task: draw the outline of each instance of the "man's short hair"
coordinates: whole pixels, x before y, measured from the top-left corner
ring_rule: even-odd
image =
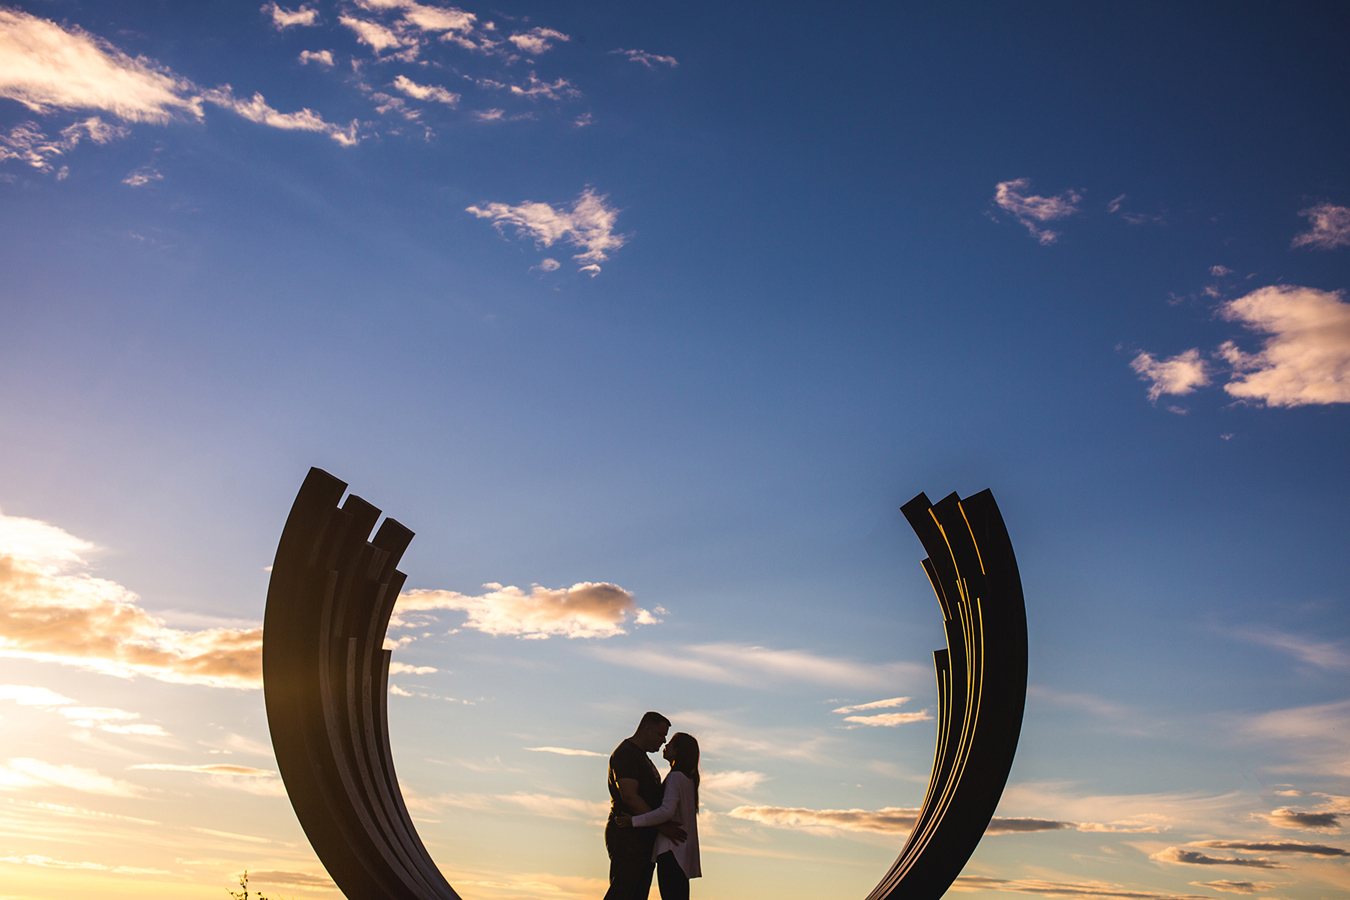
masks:
[[[669,719],[660,713],[653,711],[647,711],[643,716],[638,727],[639,731],[650,728],[661,726],[667,728],[671,727],[671,723]]]

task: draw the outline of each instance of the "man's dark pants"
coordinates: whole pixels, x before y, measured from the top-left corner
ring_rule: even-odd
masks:
[[[647,900],[651,884],[654,867],[652,852],[656,834],[656,828],[619,828],[611,822],[605,828],[605,844],[610,857],[609,888],[603,900]]]

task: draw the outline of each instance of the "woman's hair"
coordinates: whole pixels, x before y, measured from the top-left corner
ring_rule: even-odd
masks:
[[[673,751],[673,758],[671,762],[672,770],[681,772],[691,779],[694,787],[696,809],[698,804],[698,790],[700,779],[698,764],[700,755],[698,742],[691,734],[679,732],[669,738],[668,745]]]

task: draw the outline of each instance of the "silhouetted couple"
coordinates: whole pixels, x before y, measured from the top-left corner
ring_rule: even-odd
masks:
[[[605,831],[605,844],[610,857],[610,886],[604,900],[647,900],[655,866],[662,900],[689,900],[689,879],[701,876],[696,816],[698,802],[699,750],[697,741],[689,734],[678,732],[665,742],[671,722],[658,712],[646,712],[634,734],[622,742],[609,757],[608,788],[613,802]],[[663,755],[671,767],[663,785],[658,771],[648,756],[666,744]]]

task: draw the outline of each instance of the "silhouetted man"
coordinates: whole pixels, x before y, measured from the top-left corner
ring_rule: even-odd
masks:
[[[656,827],[620,828],[613,821],[616,814],[638,815],[659,807],[663,798],[663,789],[659,772],[647,755],[660,749],[664,743],[671,724],[667,718],[657,712],[646,712],[633,735],[622,742],[610,756],[608,771],[608,787],[612,800],[610,817],[605,830],[605,841],[610,860],[610,886],[604,900],[647,900],[653,873],[652,852],[658,830],[677,844],[685,839],[685,830],[671,822]]]

